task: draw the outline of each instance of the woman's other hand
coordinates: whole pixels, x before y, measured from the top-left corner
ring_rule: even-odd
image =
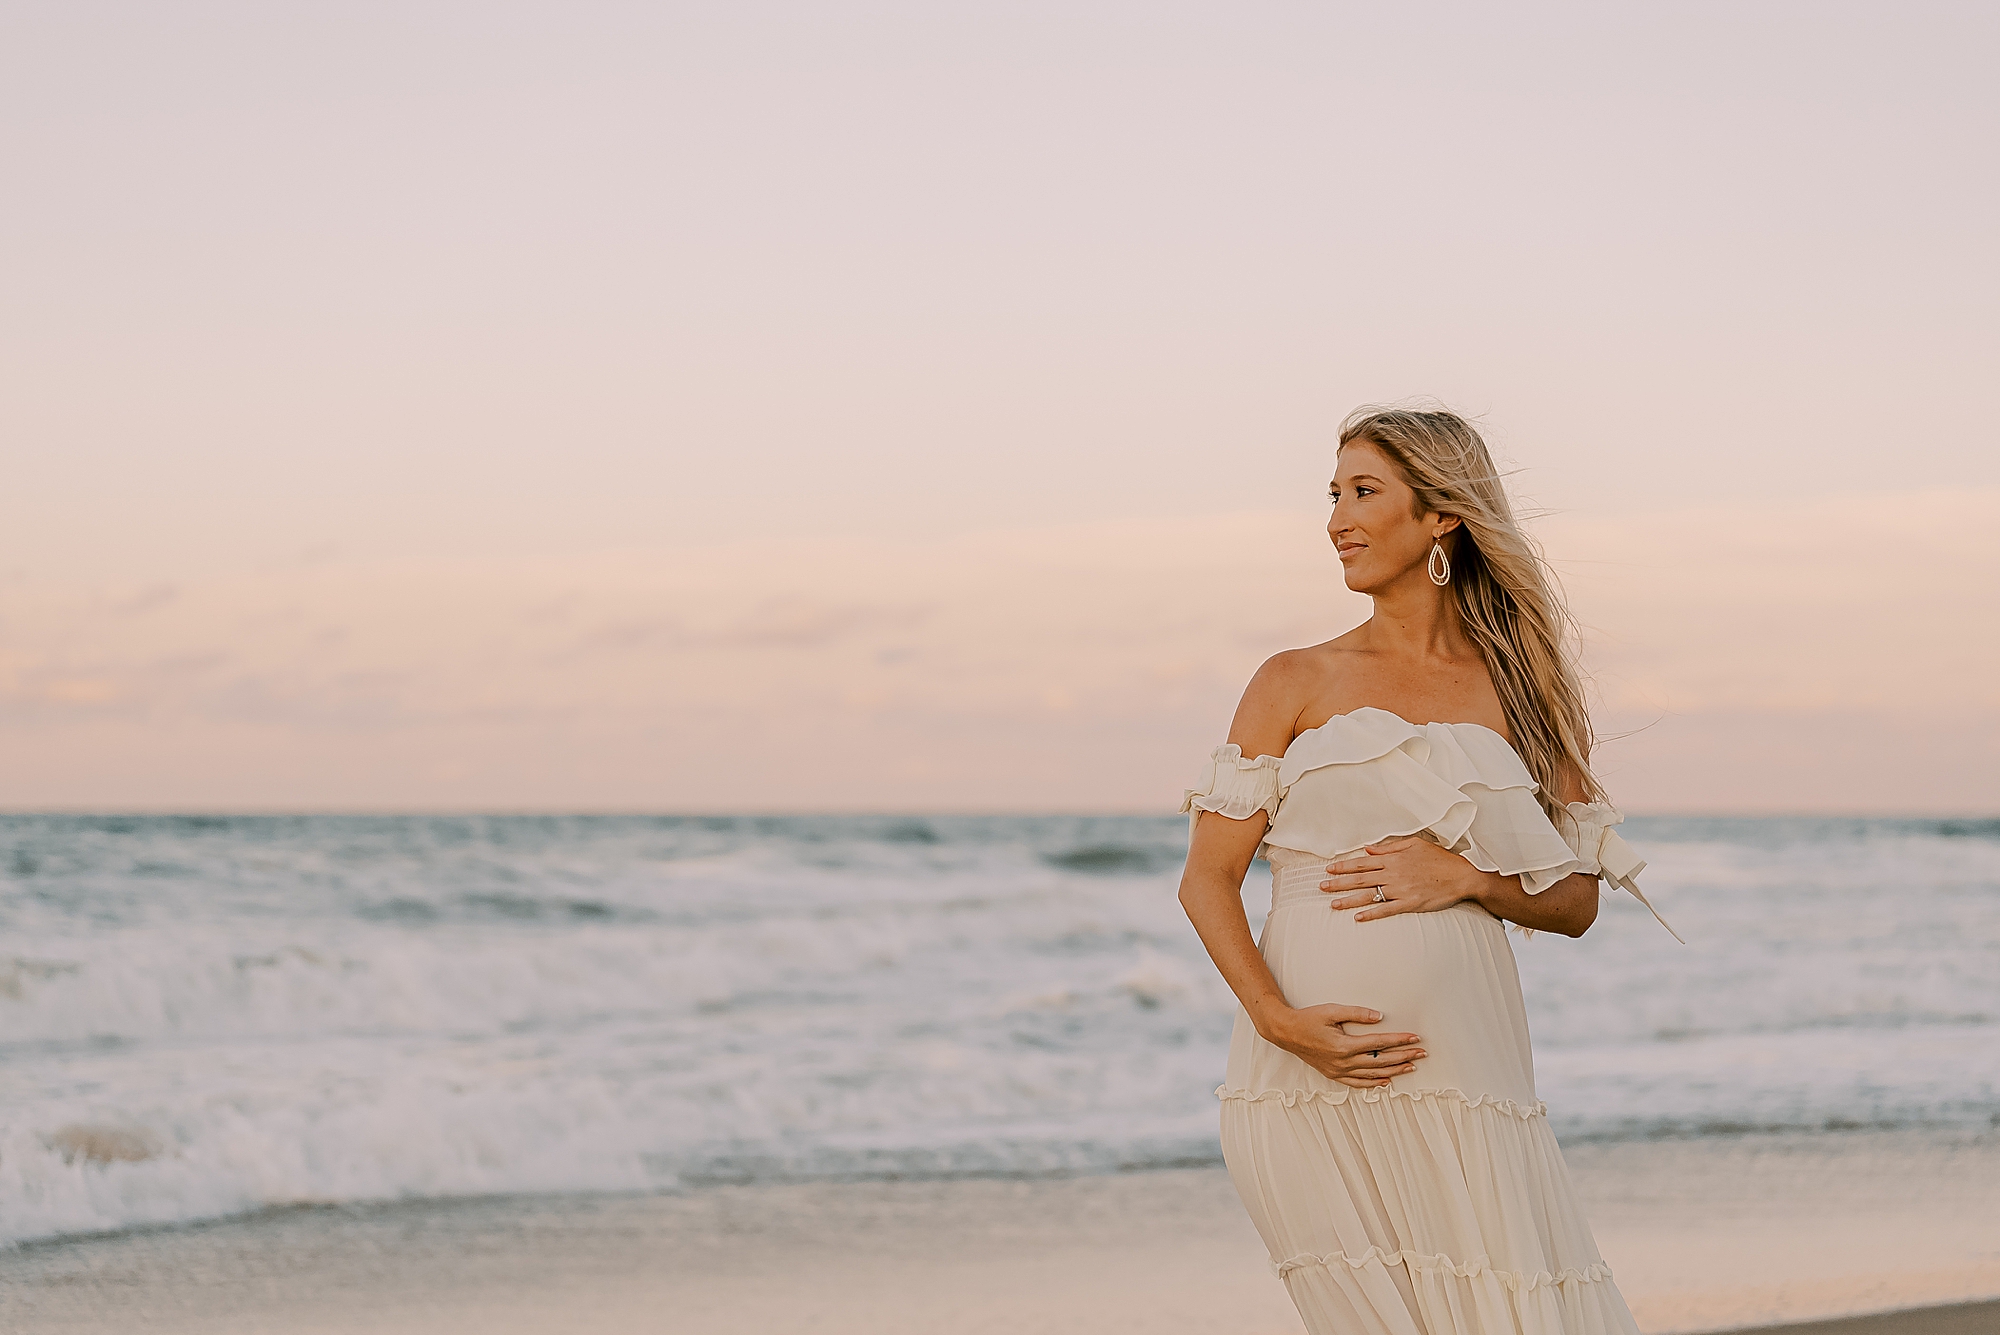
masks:
[[[1348,1086],[1365,1089],[1387,1086],[1392,1077],[1413,1073],[1417,1060],[1426,1056],[1415,1034],[1375,1032],[1351,1036],[1342,1026],[1348,1023],[1371,1024],[1382,1022],[1382,1013],[1367,1008],[1335,1004],[1324,1004],[1286,1010],[1258,1028],[1264,1039],[1296,1056],[1319,1073]]]
[[[1334,910],[1357,909],[1355,921],[1360,922],[1405,913],[1438,912],[1477,897],[1491,876],[1472,865],[1468,860],[1425,839],[1407,835],[1366,847],[1363,855],[1328,864],[1328,878],[1320,883],[1320,889],[1330,894]]]

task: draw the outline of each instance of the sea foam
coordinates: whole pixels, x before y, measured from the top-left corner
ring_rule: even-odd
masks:
[[[184,1221],[277,1204],[521,1192],[662,1190],[715,1181],[1095,1171],[1214,1160],[1217,1083],[1234,1007],[1174,900],[1185,824],[1152,818],[150,818],[0,817],[0,1241]],[[2000,1114],[2000,826],[1953,821],[1634,820],[1625,828],[1651,862],[1647,889],[1693,944],[1683,949],[1620,895],[1582,942],[1544,936],[1518,943],[1544,1097],[1564,1137],[1658,1136],[1762,1128],[1991,1124]],[[1259,866],[1245,890],[1255,926],[1268,891]]]

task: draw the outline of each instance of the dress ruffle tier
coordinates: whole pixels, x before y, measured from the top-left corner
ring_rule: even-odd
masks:
[[[1431,1090],[1340,1099],[1317,1091],[1264,1091],[1253,1095],[1223,1090],[1222,1137],[1233,1178],[1309,1331],[1334,1335],[1637,1335],[1635,1326],[1589,1233],[1542,1107]]]

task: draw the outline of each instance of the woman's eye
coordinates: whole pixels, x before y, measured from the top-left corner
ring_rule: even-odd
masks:
[[[1363,486],[1358,486],[1356,490],[1357,497],[1374,493],[1374,489]]]

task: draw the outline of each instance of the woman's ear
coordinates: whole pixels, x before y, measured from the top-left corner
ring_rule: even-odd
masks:
[[[1440,515],[1434,530],[1434,539],[1440,539],[1445,535],[1460,527],[1461,521],[1459,517],[1452,515]]]

